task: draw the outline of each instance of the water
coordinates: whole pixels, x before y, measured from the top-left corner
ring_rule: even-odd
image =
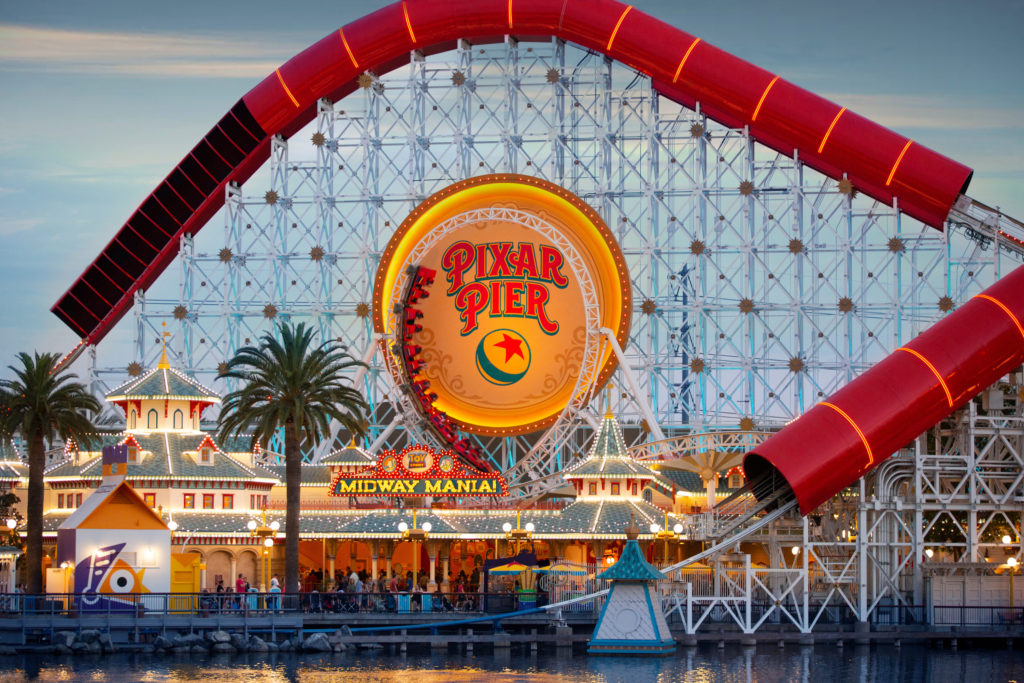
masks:
[[[415,653],[403,656],[380,653],[339,654],[318,656],[281,654],[267,655],[167,656],[125,654],[81,657],[23,656],[0,659],[0,683],[28,681],[51,682],[125,682],[204,681],[211,683],[427,683],[452,682],[481,683],[526,681],[548,683],[599,683],[621,681],[629,683],[657,683],[675,681],[690,683],[769,683],[793,681],[804,683],[1018,683],[1024,683],[1024,653],[991,648],[950,651],[910,645],[899,649],[887,645],[842,649],[822,644],[812,648],[761,646],[754,648],[704,646],[678,650],[675,657],[660,659],[588,657],[580,653],[570,656],[544,652],[536,656],[515,648],[509,653],[497,656],[489,652],[472,655]]]

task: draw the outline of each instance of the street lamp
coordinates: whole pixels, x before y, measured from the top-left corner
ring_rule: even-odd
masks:
[[[274,544],[273,538],[280,527],[279,522],[274,521],[268,527],[266,521],[266,510],[262,510],[262,523],[258,524],[255,519],[250,519],[246,526],[250,532],[250,537],[254,537],[263,539],[264,550],[261,565],[261,579],[260,592],[266,592],[267,586],[267,577],[270,571],[270,549]]]
[[[504,523],[502,528],[505,533],[507,540],[514,540],[516,543],[516,556],[519,555],[522,541],[527,540],[532,541],[532,534],[535,528],[534,524],[531,521],[526,524],[525,528],[521,528],[521,511],[517,510],[517,518],[516,527],[514,530],[509,522]]]
[[[673,541],[678,540],[683,530],[682,525],[677,523],[670,531],[668,520],[668,514],[666,510],[664,513],[664,528],[655,523],[651,523],[649,529],[655,540],[663,540],[663,560],[666,565],[668,562],[668,545],[670,540]]]
[[[411,528],[405,521],[399,523],[398,528],[403,538],[412,542],[413,546],[413,580],[418,586],[418,558],[419,552],[418,543],[427,539],[428,535],[433,526],[428,522],[424,523],[421,528],[417,526],[417,511],[414,507],[413,512],[413,524]]]
[[[1009,568],[1010,580],[1010,609],[1014,610],[1014,577],[1016,570],[1017,560],[1014,556],[1007,559],[1007,564]]]

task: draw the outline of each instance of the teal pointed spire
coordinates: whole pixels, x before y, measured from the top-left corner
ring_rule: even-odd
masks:
[[[655,581],[668,579],[663,573],[647,562],[642,553],[636,540],[628,540],[621,556],[617,562],[610,568],[598,575],[598,579],[609,580],[632,581]]]

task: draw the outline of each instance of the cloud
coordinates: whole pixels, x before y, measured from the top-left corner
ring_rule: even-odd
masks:
[[[302,47],[265,40],[226,38],[169,34],[95,32],[35,27],[0,23],[0,69],[8,71],[42,71],[46,72],[192,78],[263,78]]]
[[[991,107],[976,101],[961,103],[945,98],[909,95],[883,95],[822,93],[822,96],[845,107],[881,125],[894,129],[918,128],[956,130],[989,130],[1016,129],[1024,127],[1024,109]]]
[[[0,234],[5,236],[20,232],[29,231],[36,227],[42,223],[42,219],[20,219],[8,218],[0,216]]]

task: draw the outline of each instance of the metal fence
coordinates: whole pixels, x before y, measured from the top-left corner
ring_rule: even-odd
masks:
[[[932,606],[932,624],[938,626],[987,627],[1007,627],[1024,625],[1024,608],[1020,607],[951,606]]]
[[[176,616],[209,617],[238,616],[252,617],[285,614],[294,615],[311,614],[382,613],[406,614],[419,613],[469,613],[492,614],[519,611],[521,603],[520,596],[511,592],[478,593],[252,593],[241,594],[213,593],[186,594],[180,593],[118,594],[112,595],[86,594],[0,594],[0,619],[44,617],[51,618],[74,618],[100,616],[115,617]],[[548,596],[543,593],[537,602],[547,604]]]

